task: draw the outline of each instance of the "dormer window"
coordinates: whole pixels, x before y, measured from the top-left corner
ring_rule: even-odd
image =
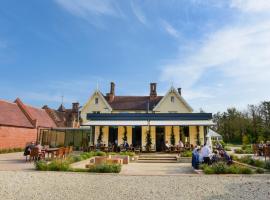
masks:
[[[171,96],[171,102],[174,103],[174,96]]]
[[[95,98],[95,104],[98,104],[99,99],[97,98]]]

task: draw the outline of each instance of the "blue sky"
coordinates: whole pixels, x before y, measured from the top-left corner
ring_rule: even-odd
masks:
[[[24,102],[37,106],[47,105],[57,107],[61,102],[61,98],[63,94],[65,106],[69,107],[71,102],[78,101],[84,104],[97,86],[104,93],[108,92],[110,80],[116,82],[116,95],[149,95],[149,82],[158,82],[158,94],[164,95],[171,85],[183,88],[183,96],[196,111],[200,108],[210,112],[222,111],[231,106],[243,108],[248,104],[256,104],[263,100],[269,100],[270,91],[266,88],[270,83],[270,0],[170,0],[132,0],[30,0],[26,1],[12,0],[2,0],[0,4],[0,66],[1,70],[0,89],[1,99],[12,100],[19,96]]]

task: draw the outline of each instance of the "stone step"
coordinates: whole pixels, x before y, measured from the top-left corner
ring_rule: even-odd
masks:
[[[143,155],[141,156],[140,154],[139,158],[159,158],[157,159],[162,158],[166,158],[164,159],[168,158],[168,159],[172,158],[176,158],[176,156],[153,156],[147,155]]]

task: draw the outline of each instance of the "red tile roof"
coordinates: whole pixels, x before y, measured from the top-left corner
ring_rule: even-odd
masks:
[[[109,98],[108,96],[104,96],[104,97],[108,102],[112,108],[112,109],[117,110],[147,110],[148,108],[148,102],[149,104],[149,110],[152,110],[158,103],[163,97],[164,96],[158,96],[152,99],[148,96],[115,96],[112,102],[109,102]]]
[[[33,118],[37,120],[37,126],[44,127],[56,127],[56,124],[54,122],[44,109],[37,108],[27,105],[26,104],[26,108]]]
[[[27,105],[23,104],[20,100],[21,99],[16,99],[15,103],[8,102],[3,100],[0,100],[0,125],[15,126],[30,128],[36,128],[35,125],[37,126],[44,127],[56,127],[56,125],[44,109],[37,108]],[[35,123],[37,120],[37,124]]]
[[[33,126],[31,123],[21,110],[16,103],[12,103],[2,100],[0,100],[0,125],[17,126],[22,127],[33,128]]]

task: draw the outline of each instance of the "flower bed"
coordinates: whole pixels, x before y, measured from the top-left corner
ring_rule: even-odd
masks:
[[[36,170],[43,171],[60,171],[81,172],[88,172],[107,173],[119,173],[121,170],[121,165],[109,164],[104,164],[96,166],[94,166],[89,169],[74,169],[70,167],[70,164],[88,159],[95,156],[106,156],[106,152],[101,152],[97,151],[99,152],[89,152],[83,153],[79,155],[73,155],[69,156],[65,159],[55,159],[50,162],[47,162],[42,160],[35,162],[35,166]]]
[[[180,154],[182,158],[183,157],[192,157],[192,151],[187,150],[185,151]]]
[[[241,158],[234,157],[234,159],[238,161],[239,162],[247,164],[253,166],[261,168],[263,168],[270,171],[270,161],[263,161],[252,158],[252,156],[245,156]]]
[[[205,164],[200,166],[200,167],[206,175],[207,174],[250,174],[254,173],[251,169],[247,167],[243,167],[235,164],[229,165],[223,162],[219,162],[211,165],[205,165]]]

